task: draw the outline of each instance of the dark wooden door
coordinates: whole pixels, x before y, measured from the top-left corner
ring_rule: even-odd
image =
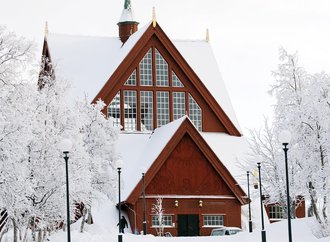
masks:
[[[183,215],[178,215],[178,236],[198,236],[199,234],[199,218],[198,214],[191,214],[185,215],[187,214]]]

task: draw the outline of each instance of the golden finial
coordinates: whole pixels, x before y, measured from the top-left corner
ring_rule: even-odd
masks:
[[[152,24],[155,29],[156,26],[156,12],[155,7],[153,7],[152,16]]]
[[[48,25],[48,21],[46,21],[45,24],[45,36],[47,36],[49,32]]]
[[[209,30],[207,27],[206,32],[206,42],[209,42],[210,41]]]

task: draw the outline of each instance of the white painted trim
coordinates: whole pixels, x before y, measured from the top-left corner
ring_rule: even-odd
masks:
[[[226,195],[147,195],[144,197],[149,198],[157,198],[162,197],[160,198],[175,199],[238,199],[234,196]],[[142,196],[139,197],[142,198]]]

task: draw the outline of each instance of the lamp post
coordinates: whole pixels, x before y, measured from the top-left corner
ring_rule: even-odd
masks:
[[[289,242],[292,242],[292,237],[291,218],[291,206],[290,199],[289,184],[288,165],[288,159],[287,157],[288,147],[287,147],[291,139],[291,135],[290,131],[286,130],[283,130],[279,135],[279,140],[282,144],[284,146],[283,151],[284,149],[285,159],[286,178],[286,186],[287,204],[287,210],[288,228],[288,236]]]
[[[260,198],[261,214],[262,229],[261,232],[262,242],[266,242],[266,232],[264,228],[264,220],[263,209],[262,192],[261,174],[261,162],[258,162],[257,164],[259,175],[259,186]]]
[[[249,201],[248,205],[249,215],[249,230],[250,234],[252,231],[252,227],[251,212],[251,208],[250,201],[251,203],[250,196],[250,192],[249,177],[250,173],[251,172],[247,171],[247,179],[248,193],[248,197]]]
[[[119,229],[118,238],[118,242],[122,242],[121,225],[120,220],[121,222],[121,179],[120,174],[121,176],[122,163],[120,159],[118,162],[117,160],[117,164],[118,180],[118,211],[119,209],[118,224]]]
[[[143,171],[142,176],[142,185],[143,201],[143,234],[146,235],[147,233],[146,215],[146,206],[145,189],[145,174]]]
[[[60,144],[60,149],[63,151],[65,163],[66,163],[66,192],[67,210],[67,241],[70,242],[71,242],[70,223],[70,210],[69,191],[69,183],[68,168],[68,164],[69,156],[68,155],[72,147],[72,144],[70,140],[68,139],[64,139]]]

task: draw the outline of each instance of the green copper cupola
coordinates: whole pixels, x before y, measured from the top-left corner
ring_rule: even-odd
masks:
[[[132,9],[131,1],[129,0],[125,0],[124,4],[124,8],[122,12],[121,16],[118,23],[119,29],[119,37],[122,42],[125,43],[130,36],[138,30],[138,24],[139,24],[136,20],[133,12]]]

